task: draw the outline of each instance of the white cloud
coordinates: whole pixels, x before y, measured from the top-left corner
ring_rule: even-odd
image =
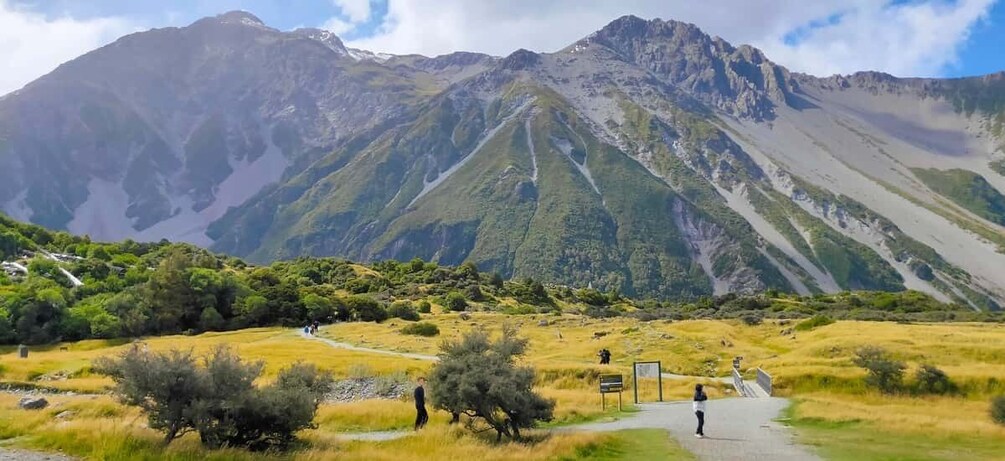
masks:
[[[115,18],[76,20],[68,17],[58,18],[47,18],[42,15],[13,7],[4,0],[0,0],[0,60],[4,69],[0,74],[0,95],[16,90],[33,80],[52,70],[60,64],[107,43],[124,34],[136,30],[135,26],[124,20]]]
[[[416,53],[435,55],[461,50],[506,55],[519,48],[548,52],[560,49],[598,29],[617,17],[628,13],[647,18],[675,19],[694,23],[710,34],[720,36],[736,44],[749,43],[762,48],[773,59],[794,70],[824,75],[862,70],[879,70],[901,75],[936,75],[955,62],[958,48],[964,43],[972,27],[985,17],[995,0],[920,0],[894,5],[887,0],[706,0],[697,8],[692,0],[639,0],[599,1],[567,0],[509,0],[504,2],[459,0],[389,0],[388,13],[381,27],[369,37],[350,41],[349,46],[397,54]],[[839,13],[844,13],[836,24],[812,28],[807,27]],[[798,29],[806,29],[797,44],[786,44],[785,36]]]
[[[331,0],[337,6],[350,23],[357,24],[367,21],[370,17],[371,13],[370,0]]]
[[[755,42],[773,59],[817,74],[828,75],[836,73],[846,74],[859,70],[881,70],[899,76],[928,76],[937,75],[957,62],[957,51],[966,41],[973,26],[986,18],[994,0],[960,0],[956,2],[936,1],[909,3],[886,6],[867,0],[857,0],[839,22],[812,30],[806,38],[794,45],[787,45],[775,37]]]
[[[354,29],[355,25],[336,17],[333,17],[328,19],[325,23],[320,26],[320,28],[330,31],[338,36]]]

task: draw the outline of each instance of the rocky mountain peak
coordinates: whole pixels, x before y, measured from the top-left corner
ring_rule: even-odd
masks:
[[[532,67],[540,61],[540,55],[531,51],[524,49],[519,49],[502,60],[500,64],[500,68],[508,70],[523,70]]]
[[[795,84],[786,69],[771,62],[760,50],[748,45],[737,48],[721,38],[710,36],[693,24],[678,21],[657,19],[647,20],[633,16],[623,16],[580,42],[595,43],[611,49],[627,61],[642,66],[664,81],[678,87],[715,108],[737,115],[760,119],[772,119],[774,104],[787,104]]]
[[[298,28],[291,33],[318,41],[333,51],[341,56],[348,56],[349,52],[339,37],[331,31],[314,28]]]
[[[259,26],[265,26],[265,23],[258,17],[246,11],[236,10],[217,15],[214,19],[220,23],[229,24],[239,24]]]

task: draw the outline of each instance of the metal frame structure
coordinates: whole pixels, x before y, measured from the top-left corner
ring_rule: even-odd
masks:
[[[768,396],[772,396],[772,376],[759,367],[758,367],[756,371],[756,381],[759,386],[766,392]]]
[[[661,361],[647,361],[643,362],[633,362],[633,385],[634,403],[639,404],[638,393],[638,365],[643,364],[656,364],[658,371],[656,375],[658,382],[658,401],[663,403],[662,380],[662,370]]]

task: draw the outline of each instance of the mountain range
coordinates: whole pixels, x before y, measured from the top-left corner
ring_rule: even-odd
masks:
[[[625,16],[554,54],[519,50],[504,58],[461,52],[435,57],[385,55],[349,48],[334,34],[318,29],[275,30],[247,12],[231,12],[183,26],[134,33],[62,65],[53,72],[0,99],[0,208],[14,218],[99,239],[182,240],[259,262],[309,255],[371,260],[420,258],[453,265],[470,260],[486,271],[645,296],[686,299],[708,295],[773,289],[808,294],[846,290],[918,290],[980,310],[999,310],[1005,292],[1005,73],[962,79],[899,78],[876,72],[821,78],[789,71],[749,45],[735,46],[686,23]]]

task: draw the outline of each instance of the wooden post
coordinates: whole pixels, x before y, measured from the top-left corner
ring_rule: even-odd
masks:
[[[659,402],[663,402],[662,381],[662,372],[661,361],[657,361],[658,371],[658,386],[659,390],[658,395]]]

